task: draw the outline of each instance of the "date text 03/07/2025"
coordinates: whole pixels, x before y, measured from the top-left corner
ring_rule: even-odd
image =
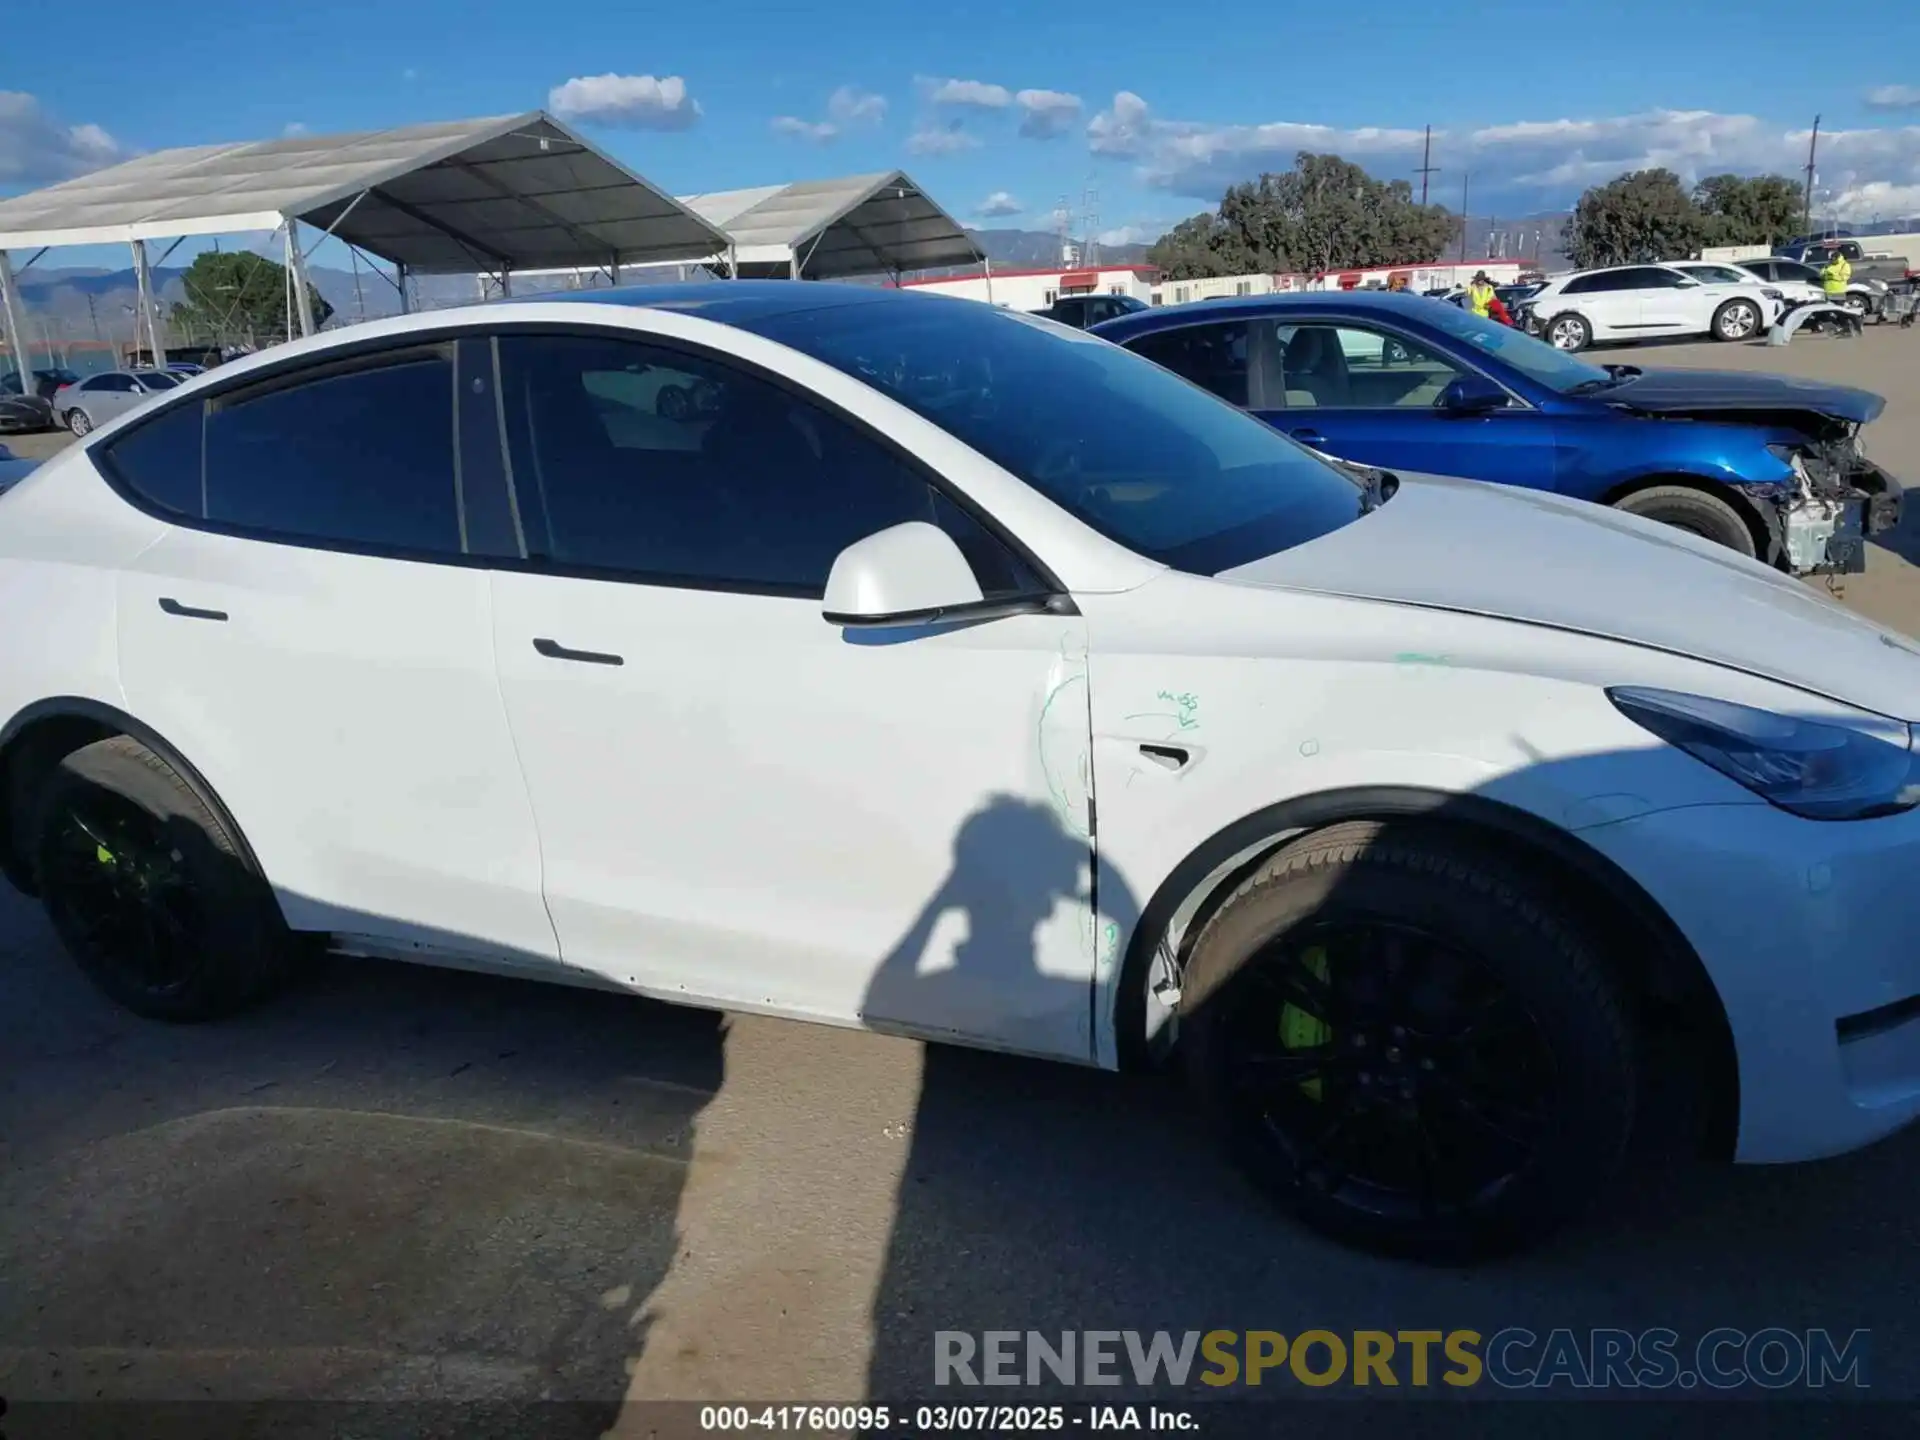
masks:
[[[700,1407],[700,1430],[718,1433],[773,1431],[828,1434],[908,1434],[962,1432],[997,1434],[1032,1432],[1113,1431],[1195,1432],[1201,1427],[1191,1410],[1153,1405],[1010,1405],[944,1403],[918,1406],[797,1404],[713,1405]]]

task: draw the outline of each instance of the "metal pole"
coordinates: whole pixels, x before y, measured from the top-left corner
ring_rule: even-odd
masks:
[[[1813,190],[1815,181],[1817,146],[1821,117],[1816,114],[1810,138],[1808,160],[1805,170],[1805,181],[1803,205],[1802,233],[1810,236],[1812,232],[1811,222]]]
[[[14,272],[7,252],[0,248],[0,309],[4,310],[5,328],[13,353],[14,366],[20,377],[23,394],[33,394],[29,380],[31,369],[26,352],[26,333],[23,322],[24,309],[15,283]]]
[[[161,325],[158,314],[146,248],[144,240],[135,239],[131,243],[135,266],[140,320],[144,320],[148,335],[149,361],[154,368],[164,368],[166,361]],[[138,340],[138,324],[136,324],[136,344]]]
[[[1466,254],[1469,224],[1468,203],[1470,172],[1463,173],[1462,186],[1462,207],[1460,253],[1460,259],[1463,264],[1466,259]]]
[[[991,306],[994,302],[992,281],[991,258],[983,256],[984,271],[987,303]]]
[[[399,295],[400,311],[404,314],[411,312],[410,302],[407,283],[407,268],[404,262],[395,261],[396,285]]]
[[[1437,167],[1432,167],[1430,162],[1431,154],[1431,128],[1430,124],[1425,127],[1425,136],[1423,144],[1423,162],[1418,172],[1421,177],[1421,198],[1420,203],[1424,208],[1428,203],[1429,176],[1438,172]]]
[[[729,278],[736,280],[740,279],[739,274],[737,254],[737,245],[730,243],[728,248],[729,266]]]
[[[304,255],[300,246],[297,232],[298,222],[290,216],[286,223],[286,257],[300,333],[304,337],[313,335],[316,330],[312,299],[308,284]]]

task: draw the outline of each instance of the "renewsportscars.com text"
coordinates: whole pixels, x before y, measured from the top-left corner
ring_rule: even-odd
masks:
[[[1485,1334],[1476,1330],[1232,1331],[936,1331],[934,1338],[934,1383],[939,1386],[1248,1387],[1267,1385],[1411,1387],[1596,1390],[1867,1388],[1868,1332],[1770,1327],[1751,1331],[1719,1327],[1690,1340],[1672,1329],[1530,1329],[1510,1327]]]

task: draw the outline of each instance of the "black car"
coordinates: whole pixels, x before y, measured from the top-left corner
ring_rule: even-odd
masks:
[[[1081,329],[1112,319],[1149,308],[1145,303],[1132,297],[1111,294],[1063,295],[1049,306],[1030,313]]]
[[[13,369],[0,376],[0,432],[20,432],[54,428],[55,420],[50,396],[63,384],[78,380],[79,376],[73,372],[60,369],[33,370],[34,385],[31,391],[24,393],[19,372]]]

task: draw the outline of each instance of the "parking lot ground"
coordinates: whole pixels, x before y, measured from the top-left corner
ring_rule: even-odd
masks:
[[[1868,1330],[1874,1393],[1919,1397],[1920,1133],[1815,1166],[1737,1170],[1680,1164],[1651,1152],[1589,1222],[1538,1253],[1471,1271],[1414,1267],[1348,1254],[1278,1220],[1197,1134],[1176,1085],[764,1019],[730,1019],[607,994],[398,966],[332,961],[275,1004],[221,1025],[176,1028],[140,1021],[102,1000],[62,956],[36,906],[0,891],[0,1394],[9,1398],[581,1400],[611,1405],[623,1396],[728,1399],[931,1397],[934,1330],[1458,1329],[1667,1326],[1692,1339],[1715,1327]],[[1920,481],[1920,333],[1872,330],[1861,341],[1798,340],[1790,347],[1667,346],[1602,355],[1634,363],[1773,368],[1866,386],[1890,397],[1869,449],[1902,478]],[[1920,635],[1920,582],[1909,526],[1844,588],[1844,602]]]

